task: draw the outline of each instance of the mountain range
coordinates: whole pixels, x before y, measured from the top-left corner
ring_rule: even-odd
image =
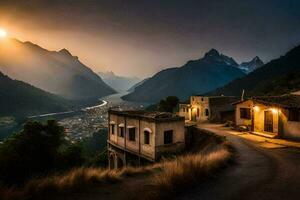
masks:
[[[73,104],[72,102],[57,96],[44,91],[24,82],[15,80],[12,79],[0,72],[0,116],[9,116],[22,117],[26,116],[39,114],[44,113],[54,112],[65,111],[72,108]]]
[[[188,98],[189,96],[197,94],[202,94],[213,90],[224,85],[237,78],[245,76],[245,73],[240,68],[233,58],[227,56],[219,53],[216,49],[212,49],[205,54],[203,58],[188,61],[184,66],[166,69],[156,74],[140,85],[136,87],[134,91],[122,97],[124,100],[140,102],[147,102],[154,103],[168,96],[176,96],[183,100]]]
[[[103,82],[103,80],[89,68],[80,62],[78,58],[72,55],[68,50],[64,49],[58,51],[49,51],[37,45],[30,42],[24,42],[14,39],[8,39],[6,40],[0,41],[0,71],[12,78],[23,81],[43,90],[63,97],[68,99],[77,100],[96,100],[101,97],[115,93],[115,90]]]
[[[208,94],[212,95],[240,95],[244,89],[247,96],[274,95],[279,95],[296,91],[300,90],[300,45],[287,52],[285,55],[271,61],[259,68],[248,74],[248,75],[235,80],[224,86],[212,92]]]
[[[237,67],[239,68],[244,71],[244,72],[248,74],[249,73],[259,68],[264,65],[263,61],[257,56],[256,57],[251,60],[252,61],[247,62],[243,62]]]
[[[98,72],[98,74],[106,84],[110,86],[114,89],[119,92],[126,91],[136,84],[140,82],[141,81],[139,78],[135,77],[131,77],[119,76],[115,75],[112,71],[108,72]]]

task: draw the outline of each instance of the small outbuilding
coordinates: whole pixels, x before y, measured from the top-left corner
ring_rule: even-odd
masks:
[[[217,123],[224,123],[227,121],[234,121],[235,117],[234,110],[234,106],[231,104],[239,100],[239,97],[229,96],[204,96],[198,95],[196,96],[191,96],[189,102],[181,103],[179,105],[179,115],[186,118],[184,120],[195,122],[205,122],[207,121]]]
[[[293,94],[286,94],[288,95],[277,96],[259,97],[255,97],[234,103],[235,107],[236,126],[244,126],[248,128],[248,130],[253,132],[257,134],[261,134],[266,136],[282,138],[287,138],[300,139],[300,96]]]

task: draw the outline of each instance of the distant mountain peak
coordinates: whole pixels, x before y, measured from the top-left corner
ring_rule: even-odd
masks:
[[[224,55],[220,53],[215,49],[213,48],[206,53],[205,54],[203,58],[204,60],[212,62],[216,62],[223,63],[229,66],[234,66],[234,67],[238,66],[237,62],[231,57]]]
[[[264,65],[263,61],[257,56],[255,56],[251,61],[247,62],[242,62],[239,67],[242,70],[246,73],[249,73],[260,67]]]
[[[213,48],[206,53],[205,54],[204,58],[207,57],[215,57],[220,56],[220,53],[215,49]]]
[[[60,50],[59,53],[64,54],[62,55],[72,56],[73,58],[73,55],[66,49],[64,48]]]

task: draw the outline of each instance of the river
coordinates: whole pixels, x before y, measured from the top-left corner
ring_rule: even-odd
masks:
[[[89,128],[105,122],[106,118],[107,110],[112,107],[118,107],[122,109],[142,109],[149,104],[143,103],[129,102],[121,99],[121,97],[127,94],[129,92],[123,92],[104,97],[99,99],[98,103],[93,106],[86,107],[81,109],[62,112],[45,113],[43,114],[27,117],[31,120],[44,121],[48,119],[54,119],[60,122],[65,122],[64,124],[67,128],[69,124],[74,124],[73,128],[74,127],[80,127],[77,129],[85,130],[84,132],[88,131]],[[22,128],[22,124],[15,123],[9,126],[4,127],[0,127],[0,141],[9,135],[16,131],[18,131]],[[75,131],[78,132],[78,130]]]

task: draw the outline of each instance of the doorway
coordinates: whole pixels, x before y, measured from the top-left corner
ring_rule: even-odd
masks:
[[[265,111],[264,114],[264,131],[267,132],[273,133],[273,115],[272,111]]]

